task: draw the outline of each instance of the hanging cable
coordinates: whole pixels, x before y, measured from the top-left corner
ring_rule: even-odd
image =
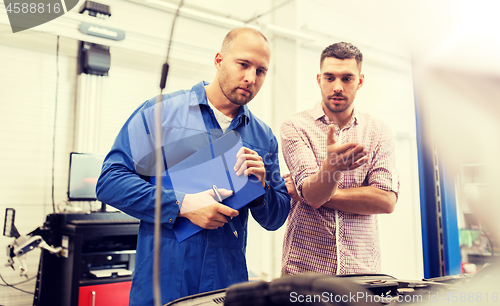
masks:
[[[52,164],[52,182],[51,191],[52,203],[53,213],[56,213],[55,202],[55,150],[56,130],[57,114],[58,100],[58,96],[59,74],[59,42],[60,36],[57,36],[56,59],[56,79],[55,102],[54,119],[53,130],[53,141]]]
[[[174,28],[179,11],[185,1],[181,0],[174,16],[172,23],[171,31],[168,46],[166,60],[162,68],[162,72],[160,82],[160,92],[155,105],[155,160],[156,168],[155,211],[154,240],[153,278],[153,289],[155,306],[161,306],[161,289],[159,272],[160,274],[161,224],[162,184],[162,173],[163,167],[159,166],[163,164],[161,120],[161,103],[164,87],[165,89],[169,66],[168,62]]]
[[[15,287],[17,285],[23,284],[33,280],[37,277],[35,276],[34,276],[28,279],[14,284],[10,284],[6,282],[2,275],[0,273],[0,278],[4,283],[5,284],[0,284],[0,286],[4,286],[13,288],[24,293],[31,294],[33,295],[34,293]]]

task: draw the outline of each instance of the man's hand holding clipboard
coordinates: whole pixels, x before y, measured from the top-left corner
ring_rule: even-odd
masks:
[[[239,215],[238,210],[253,201],[261,199],[265,192],[265,170],[263,161],[257,152],[243,146],[241,140],[235,132],[228,132],[205,147],[169,169],[168,173],[175,191],[185,194],[180,205],[180,212],[173,229],[177,239],[180,242],[203,229],[214,229],[222,226],[227,223],[226,216],[230,218]],[[212,186],[216,185],[220,193],[223,205],[219,204]]]

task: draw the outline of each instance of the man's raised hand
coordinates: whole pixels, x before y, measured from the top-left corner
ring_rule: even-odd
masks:
[[[334,125],[330,125],[327,132],[327,156],[324,162],[327,170],[333,173],[340,171],[344,171],[353,170],[363,165],[367,162],[366,152],[363,145],[350,142],[343,144],[337,142],[335,139]]]

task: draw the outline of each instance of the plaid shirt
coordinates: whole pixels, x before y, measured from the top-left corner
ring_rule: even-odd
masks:
[[[284,271],[292,275],[309,271],[327,274],[380,273],[381,265],[377,215],[363,215],[345,212],[322,207],[314,210],[302,196],[300,201],[292,200],[284,241],[282,264]],[[353,188],[365,186],[374,186],[386,191],[394,191],[397,195],[399,188],[399,181],[395,165],[395,145],[392,132],[387,125],[367,114],[355,110],[349,123],[340,130],[338,124],[334,123],[324,114],[321,101],[311,109],[296,114],[282,124],[281,131],[283,154],[300,197],[305,179],[318,171],[326,156],[327,131],[329,125],[334,124],[337,143],[353,142],[364,145],[368,152],[368,163],[352,171],[344,171],[338,184],[339,189]]]

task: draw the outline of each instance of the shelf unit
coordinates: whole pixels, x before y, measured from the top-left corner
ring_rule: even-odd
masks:
[[[45,226],[50,228],[49,244],[63,247],[63,256],[55,256],[44,250],[41,255],[33,305],[40,306],[103,306],[107,305],[122,306],[127,306],[132,277],[131,275],[123,276],[112,274],[108,277],[96,278],[91,271],[117,268],[133,271],[135,264],[135,251],[139,221],[119,212],[105,213],[79,214],[53,214],[48,216]]]
[[[487,263],[493,262],[497,257],[491,256],[496,253],[493,251],[495,242],[491,240],[489,236],[483,227],[480,221],[471,208],[470,201],[480,201],[484,190],[488,185],[484,180],[484,169],[485,165],[482,163],[465,163],[460,168],[457,185],[458,213],[459,227],[461,232],[470,231],[473,237],[462,238],[468,235],[461,234],[462,240],[460,244],[461,252],[461,260],[462,264],[475,264],[478,271]]]

